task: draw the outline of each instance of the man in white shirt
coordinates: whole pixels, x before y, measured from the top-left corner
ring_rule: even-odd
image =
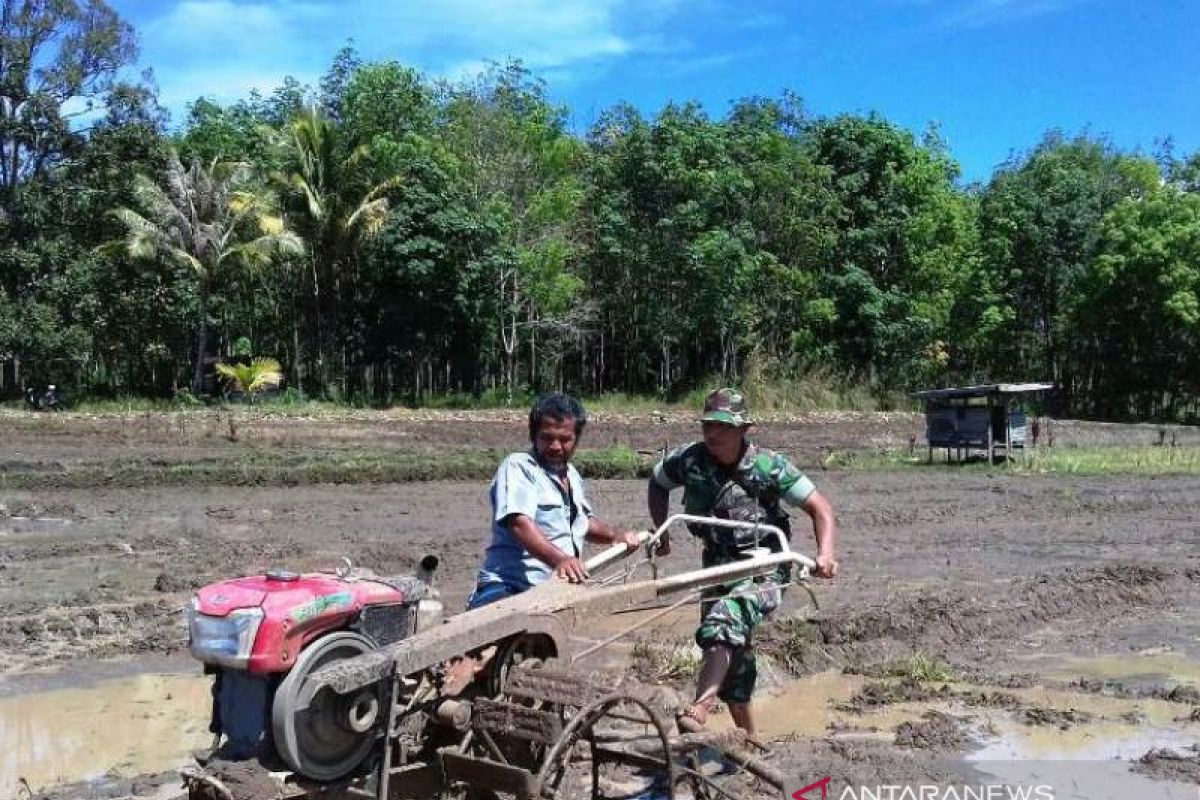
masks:
[[[529,414],[530,450],[509,455],[499,466],[489,492],[492,506],[491,539],[467,608],[472,609],[521,592],[554,576],[576,583],[588,579],[582,556],[584,540],[603,545],[623,543],[632,551],[639,546],[636,532],[619,530],[598,518],[586,497],[583,480],[570,461],[587,421],[586,412],[576,399],[559,392],[538,397]]]

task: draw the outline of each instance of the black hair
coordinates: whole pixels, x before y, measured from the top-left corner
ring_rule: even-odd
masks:
[[[538,396],[532,405],[529,416],[529,433],[531,442],[535,440],[543,418],[549,417],[560,422],[568,418],[574,419],[575,425],[575,433],[577,437],[581,435],[587,422],[587,414],[581,403],[573,397],[563,393],[555,392]]]

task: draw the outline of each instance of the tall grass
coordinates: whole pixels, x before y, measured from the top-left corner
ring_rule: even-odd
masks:
[[[889,677],[902,677],[924,682],[945,682],[953,679],[953,674],[950,668],[937,657],[922,651],[915,651],[907,657],[895,660],[888,664],[886,672]]]
[[[1200,449],[1188,447],[1128,446],[1075,448],[1040,448],[1031,452],[1027,460],[1014,462],[1015,467],[1024,471],[1069,474],[1106,474],[1121,473],[1155,475],[1200,473]]]
[[[911,399],[903,393],[878,390],[838,375],[825,368],[814,368],[802,372],[790,374],[759,366],[757,361],[750,360],[741,378],[723,382],[720,376],[712,376],[700,386],[683,396],[680,404],[693,408],[700,408],[706,395],[713,389],[723,385],[733,385],[743,392],[752,414],[842,411],[873,411],[915,408]]]
[[[707,394],[715,388],[729,384],[743,390],[753,414],[772,414],[796,412],[893,410],[914,408],[911,398],[899,392],[883,391],[838,375],[827,368],[785,370],[764,364],[763,360],[750,358],[739,378],[724,379],[714,374],[690,390],[667,395],[614,392],[581,397],[587,409],[601,413],[647,413],[655,411],[699,411]],[[332,416],[339,412],[363,409],[402,408],[450,410],[528,409],[535,395],[524,388],[510,397],[503,390],[489,389],[478,395],[462,392],[425,395],[414,401],[398,400],[380,405],[361,395],[332,400],[312,400],[294,388],[272,396],[258,398],[252,407],[270,414]],[[82,394],[68,395],[68,410],[96,414],[170,412],[225,406],[221,400],[201,401],[184,390],[174,398],[156,398],[135,396],[107,397]],[[22,399],[0,402],[0,408],[16,410],[25,408]]]
[[[1040,448],[1013,457],[1011,461],[988,464],[985,459],[966,462],[946,462],[936,460],[929,465],[921,448],[917,447],[917,455],[911,456],[905,451],[848,451],[831,453],[823,464],[830,469],[863,470],[922,469],[984,471],[1004,470],[1014,474],[1045,475],[1106,475],[1115,474],[1148,475],[1200,474],[1200,448],[1189,447],[1128,446],[1103,446]]]

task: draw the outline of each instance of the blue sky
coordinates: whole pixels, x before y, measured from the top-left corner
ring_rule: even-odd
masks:
[[[1012,152],[1029,150],[1049,128],[1107,134],[1122,148],[1152,152],[1156,138],[1172,135],[1178,153],[1200,150],[1200,0],[832,0],[742,3],[719,0],[447,0],[419,3],[403,0],[109,0],[140,32],[143,66],[153,67],[163,100],[178,119],[187,102],[202,94],[224,101],[244,97],[253,87],[268,92],[287,74],[313,83],[348,38],[366,59],[395,59],[435,76],[462,77],[491,60],[518,57],[548,81],[553,97],[571,107],[573,125],[584,130],[602,110],[624,99],[651,114],[669,100],[698,99],[712,115],[723,115],[731,100],[750,95],[776,96],[785,88],[796,91],[815,115],[875,111],[918,132],[936,121],[968,178],[984,180]]]

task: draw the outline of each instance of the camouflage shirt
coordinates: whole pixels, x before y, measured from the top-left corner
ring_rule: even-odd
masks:
[[[781,504],[796,506],[805,502],[815,489],[814,484],[783,455],[748,442],[736,467],[721,467],[711,457],[703,442],[696,442],[673,450],[655,466],[652,479],[662,488],[669,490],[682,486],[684,509],[687,514],[714,516],[719,518],[761,522],[779,527],[790,537],[788,516]],[[753,533],[699,525],[689,525],[690,531],[705,542],[705,565],[735,560],[737,552],[753,544]]]

